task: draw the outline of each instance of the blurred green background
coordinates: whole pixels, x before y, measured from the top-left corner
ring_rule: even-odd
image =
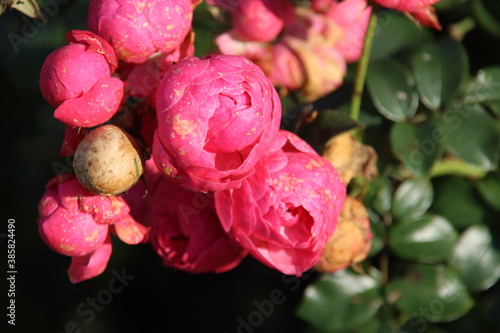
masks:
[[[364,283],[350,270],[347,277],[323,276],[323,284],[316,282],[320,274],[311,272],[299,278],[285,276],[249,258],[232,271],[221,274],[190,275],[164,267],[148,245],[130,246],[114,241],[114,251],[107,269],[101,276],[76,285],[69,283],[66,273],[70,260],[49,250],[39,237],[36,223],[38,202],[44,191],[44,184],[55,175],[71,166],[71,161],[58,156],[65,127],[52,117],[53,110],[43,99],[39,91],[38,78],[43,61],[50,52],[65,44],[65,33],[72,29],[85,29],[88,0],[41,2],[42,9],[49,13],[47,22],[33,21],[15,11],[8,11],[0,17],[0,62],[2,105],[2,146],[7,152],[1,163],[2,185],[2,233],[6,232],[8,219],[16,219],[16,331],[77,332],[319,332],[330,326],[330,331],[393,332],[500,332],[500,287],[496,282],[500,262],[497,243],[500,206],[500,179],[498,171],[500,96],[500,75],[494,70],[491,85],[474,85],[476,73],[483,68],[500,65],[500,6],[497,0],[443,0],[437,8],[444,31],[418,30],[402,16],[390,11],[381,12],[372,55],[373,66],[386,73],[387,61],[396,61],[406,67],[418,84],[410,89],[421,101],[416,110],[401,109],[402,114],[384,114],[379,104],[389,103],[373,88],[366,92],[360,121],[365,127],[365,141],[375,147],[380,157],[379,168],[381,175],[370,188],[365,198],[376,234],[373,253],[365,268],[380,268],[380,258],[390,260],[391,265],[386,277],[392,282],[386,289],[369,290],[356,301],[368,307],[348,307],[358,303],[341,292],[351,284]],[[442,104],[434,105],[431,98],[435,90],[422,88],[436,80],[428,66],[419,72],[418,62],[412,57],[428,44],[440,45],[449,58],[445,58],[443,73],[450,75],[439,89],[445,90],[457,83],[464,82],[448,100],[454,102],[474,98],[480,90],[493,88],[493,98],[479,101],[489,117],[478,116],[451,131],[451,140],[431,154],[426,154],[426,162],[414,165],[406,153],[424,148],[411,145],[426,138],[425,125],[444,128],[436,115],[447,110]],[[461,263],[452,262],[447,253],[440,254],[456,244],[471,251],[469,261],[455,255],[455,260],[466,262],[460,278],[465,279],[468,292],[465,300],[458,305],[468,314],[448,323],[431,324],[432,318],[412,317],[415,305],[418,313],[418,291],[428,285],[418,285],[422,278],[434,274],[452,281],[457,274],[448,275],[448,263],[456,269]],[[429,213],[443,215],[452,226],[437,242],[439,251],[431,253],[431,259],[418,257],[422,249],[400,239],[415,230],[399,222],[410,219],[412,209],[415,217],[428,219]],[[208,13],[200,11],[196,16],[198,55],[213,49],[212,39],[221,27],[210,24]],[[346,87],[318,102],[317,107],[334,108],[343,100],[349,99],[349,76]],[[445,166],[429,177],[431,166],[448,156],[457,156],[474,167]],[[133,277],[120,293],[109,293],[109,282],[122,270]],[[267,312],[260,309],[275,289],[281,291],[286,299]],[[406,179],[425,179],[423,187],[409,186],[410,198],[417,198],[414,206],[399,188]],[[417,294],[395,302],[388,297],[400,290],[416,290]],[[475,243],[462,236],[465,229],[489,235]],[[484,262],[490,271],[479,265],[469,268],[467,263],[484,257],[485,252],[492,255]],[[106,302],[91,315],[89,302],[98,297]],[[354,324],[336,326],[330,322],[341,315]],[[348,314],[361,311],[370,314],[369,318],[349,318]],[[326,301],[310,295],[314,291],[329,295]],[[426,203],[425,184],[431,184],[430,202]],[[476,275],[487,274],[482,284],[476,285]],[[6,271],[6,239],[2,238],[1,246],[4,250]],[[304,291],[309,284],[307,299],[301,303]],[[371,73],[368,80],[377,80],[377,73]],[[334,306],[344,306],[343,311],[335,311]],[[446,318],[437,318],[437,322],[450,321]],[[450,34],[461,42],[450,41]],[[319,328],[312,330],[308,322]],[[299,306],[300,319],[295,314]]]

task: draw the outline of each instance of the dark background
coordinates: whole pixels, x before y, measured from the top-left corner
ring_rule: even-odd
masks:
[[[37,233],[37,204],[44,191],[44,184],[55,175],[71,166],[71,162],[58,156],[64,132],[64,126],[52,117],[53,110],[43,99],[38,88],[38,76],[45,57],[56,48],[65,44],[64,34],[71,29],[84,29],[88,0],[52,2],[47,22],[34,22],[14,10],[0,16],[0,82],[1,106],[0,110],[2,150],[0,168],[2,189],[1,234],[6,232],[8,219],[15,219],[16,259],[16,326],[6,331],[33,332],[212,332],[297,332],[307,325],[293,314],[307,284],[316,277],[313,273],[302,279],[285,276],[249,258],[232,271],[221,274],[190,275],[164,267],[148,245],[128,246],[114,239],[114,251],[106,271],[99,277],[74,285],[69,282],[66,271],[71,259],[57,254],[47,248]],[[464,40],[469,52],[472,71],[480,67],[500,62],[499,40],[476,27]],[[115,280],[114,272],[124,272],[132,278],[121,291],[115,294],[109,292],[109,283]],[[266,313],[271,293],[275,290],[283,292],[280,303]],[[6,238],[2,238],[0,244],[2,249],[1,270],[7,271]],[[100,311],[91,312],[90,300],[97,297],[108,304],[95,307]],[[3,284],[1,292],[3,312],[7,304],[7,285]],[[455,21],[459,12],[441,16],[441,22]],[[7,318],[2,313],[2,321],[6,324]],[[254,328],[241,323],[254,323]]]

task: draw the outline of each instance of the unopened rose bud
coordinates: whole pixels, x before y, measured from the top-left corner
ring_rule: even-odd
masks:
[[[140,155],[141,150],[137,141],[122,129],[114,125],[106,125],[97,128],[90,132],[80,143],[75,153],[74,162],[74,168],[76,176],[85,189],[91,192],[102,195],[117,195],[126,191],[134,185],[139,179],[143,171]]]
[[[347,197],[345,201],[343,209],[338,220],[338,225],[332,236],[328,241],[324,249],[321,257],[315,268],[319,271],[325,273],[334,272],[346,268],[352,264],[360,262],[364,260],[370,251],[372,236],[367,211],[361,202],[351,197]]]
[[[352,178],[359,176],[365,177],[368,181],[376,177],[378,173],[376,164],[377,162],[377,154],[372,147],[361,143],[354,138],[351,132],[346,132],[333,137],[325,146],[322,156],[333,164],[333,166],[337,169],[345,184],[349,184]]]

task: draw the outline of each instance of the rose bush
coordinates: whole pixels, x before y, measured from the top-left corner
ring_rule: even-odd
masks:
[[[111,76],[117,68],[117,61],[112,48],[105,40],[94,34],[86,31],[72,30],[67,35],[68,44],[52,52],[45,60],[42,67],[39,81],[42,95],[50,105],[56,108],[54,117],[69,126],[78,127],[92,127],[108,121],[117,111],[121,103],[124,92],[124,83],[117,78]]]
[[[159,170],[172,180],[188,189],[202,191],[216,191],[239,187],[241,181],[253,173],[255,165],[274,139],[279,127],[281,116],[281,104],[275,89],[260,68],[247,59],[239,56],[215,55],[202,60],[195,57],[183,59],[168,70],[157,89],[156,108],[158,123],[154,138],[152,154]]]
[[[344,202],[346,190],[339,176],[331,164],[318,155],[307,143],[291,132],[281,131],[277,137],[273,151],[261,159],[256,168],[256,172],[244,181],[239,189],[224,191],[215,193],[215,205],[223,227],[252,255],[265,264],[286,274],[300,275],[317,263],[323,251],[324,246],[335,229],[338,217]]]

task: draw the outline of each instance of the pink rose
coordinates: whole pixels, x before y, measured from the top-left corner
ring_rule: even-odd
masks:
[[[441,0],[373,0],[382,6],[393,9],[403,12],[408,12],[417,21],[421,24],[441,31],[441,26],[436,16],[435,11],[431,6],[440,1]]]
[[[215,205],[223,227],[237,241],[256,258],[265,264],[286,274],[293,274],[298,276],[318,262],[327,241],[335,229],[346,194],[345,187],[336,171],[330,163],[318,155],[307,143],[292,133],[280,130],[273,152],[263,157],[256,167],[256,172],[244,181],[239,189],[215,192]]]
[[[137,65],[132,68],[126,79],[130,88],[130,96],[138,98],[143,98],[151,96],[155,92],[160,80],[162,79],[167,69],[180,60],[186,57],[190,57],[194,55],[194,33],[190,32],[186,37],[184,41],[175,49],[167,53],[161,53],[151,57],[146,62]]]
[[[291,36],[283,39],[283,42],[292,50],[296,53],[301,62],[304,73],[305,81],[301,89],[308,101],[313,101],[337,89],[342,83],[347,70],[345,59],[337,49],[324,44],[320,41],[315,39],[306,41]]]
[[[69,256],[80,256],[88,254],[98,248],[104,241],[108,233],[108,225],[121,223],[135,224],[129,214],[130,209],[126,202],[120,197],[95,195],[85,190],[73,174],[63,174],[52,179],[46,184],[47,189],[39,204],[39,231],[42,238],[51,249],[61,254]],[[134,225],[134,229],[141,228]]]
[[[404,12],[410,12],[418,10],[432,5],[440,1],[441,0],[373,0],[377,3],[385,7],[393,9]]]
[[[126,62],[141,63],[145,61],[155,52],[168,53],[177,48],[183,41],[191,27],[193,8],[192,0],[147,0],[143,1],[135,0],[91,0],[87,22],[90,31],[97,33],[105,39],[113,46],[118,58]]]
[[[108,221],[107,216],[102,215],[103,211],[99,212],[99,207],[91,208],[87,205],[83,205],[79,198],[81,196],[85,196],[86,192],[75,177],[69,174],[65,174],[54,178],[46,185],[47,190],[43,196],[39,204],[39,218],[38,222],[40,235],[47,245],[54,251],[67,256],[81,256],[92,252],[102,245],[108,233],[108,223],[97,223],[95,217],[102,222]],[[93,216],[92,211],[97,213]]]
[[[304,86],[307,77],[305,71],[303,64],[298,54],[286,44],[286,38],[281,41],[273,45],[271,51],[267,55],[256,62],[263,70],[274,84],[292,90],[297,90]]]
[[[39,204],[38,230],[42,238],[49,248],[58,253],[72,257],[71,264],[68,270],[68,274],[71,282],[76,283],[92,278],[102,273],[106,267],[112,251],[109,231],[115,234],[126,244],[136,244],[146,241],[149,228],[135,221],[129,214],[130,208],[122,197],[94,195],[86,191],[73,174],[63,174],[54,178],[45,185],[47,189]]]
[[[182,60],[167,71],[157,90],[157,110],[158,126],[154,137],[152,154],[159,170],[171,179],[188,189],[206,192],[239,187],[241,181],[253,173],[255,165],[271,143],[279,128],[281,113],[281,106],[279,98],[272,84],[259,67],[244,57],[218,55],[202,59],[193,57]]]
[[[324,14],[334,21],[338,26],[342,28],[344,33],[335,48],[340,51],[348,63],[349,62],[354,62],[359,60],[362,52],[364,40],[371,12],[371,7],[367,6],[367,0],[346,0],[336,4],[332,3],[331,8]]]
[[[69,44],[54,51],[47,57],[42,67],[39,81],[42,95],[51,106],[56,107],[54,117],[69,126],[78,127],[92,127],[108,121],[117,111],[121,103],[123,95],[124,83],[117,78],[111,77],[117,66],[117,62],[111,46],[100,37],[89,32],[73,30],[66,34]]]
[[[157,171],[154,161],[150,160],[146,162],[145,175],[148,193],[144,203],[149,205],[149,209],[151,228],[150,241],[156,253],[162,258],[165,265],[181,270],[193,273],[222,272],[229,270],[237,266],[246,255],[242,247],[233,240],[229,238],[222,228],[214,208],[213,196],[198,192],[193,192],[180,187],[170,181]]]
[[[103,244],[94,251],[86,255],[72,257],[70,266],[67,272],[70,282],[75,283],[84,281],[100,275],[106,268],[112,253],[112,245],[110,236],[108,235]]]
[[[272,40],[277,37],[285,24],[293,21],[294,17],[294,12],[293,5],[287,0],[244,0],[239,3],[231,13],[234,31],[242,40],[249,41],[258,41],[267,42]]]
[[[263,42],[251,41],[241,41],[232,29],[231,31],[225,32],[216,37],[215,42],[219,50],[222,54],[243,56],[251,60],[259,59],[269,53],[269,44]]]

